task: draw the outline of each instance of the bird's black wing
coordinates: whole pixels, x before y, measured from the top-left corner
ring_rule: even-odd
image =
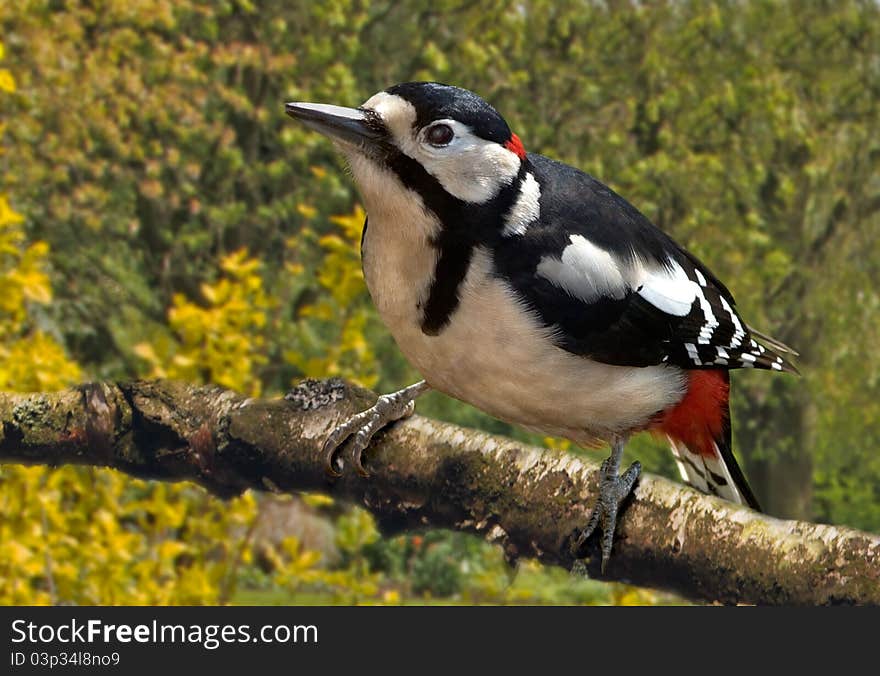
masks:
[[[682,248],[621,197],[595,179],[571,167],[540,156],[529,155],[530,167],[541,191],[537,218],[516,232],[502,234],[492,248],[496,272],[553,333],[554,338],[565,350],[609,364],[639,366],[667,363],[687,368],[734,368],[753,367],[792,372],[796,369],[774,350],[758,342],[738,314],[731,293],[697,258]]]

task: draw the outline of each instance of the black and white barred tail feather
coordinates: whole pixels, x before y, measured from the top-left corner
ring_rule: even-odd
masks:
[[[685,443],[669,437],[670,447],[683,481],[694,488],[704,493],[717,496],[732,502],[745,505],[758,511],[762,510],[733,454],[731,446],[731,429],[728,418],[720,437],[716,439],[713,445],[714,454],[710,456],[688,448]]]
[[[800,353],[786,344],[774,338],[755,329],[754,327],[747,325],[748,330],[761,341],[765,343],[769,347],[779,352],[790,354],[795,357],[800,356]]]

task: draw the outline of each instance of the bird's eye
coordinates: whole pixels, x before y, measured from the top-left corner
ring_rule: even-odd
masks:
[[[449,144],[452,140],[454,136],[454,132],[450,126],[445,124],[438,124],[429,128],[426,133],[426,139],[431,145],[438,146],[444,146]]]

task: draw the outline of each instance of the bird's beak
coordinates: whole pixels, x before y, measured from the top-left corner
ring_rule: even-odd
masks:
[[[300,121],[311,129],[319,132],[331,138],[345,143],[362,147],[377,145],[386,138],[386,133],[381,125],[371,124],[363,110],[332,105],[300,102],[292,102],[285,105],[286,114]]]

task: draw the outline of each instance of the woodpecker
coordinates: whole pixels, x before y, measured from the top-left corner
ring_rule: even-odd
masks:
[[[332,139],[347,160],[367,211],[361,247],[364,276],[373,302],[399,347],[425,380],[379,399],[376,405],[334,428],[323,447],[332,469],[338,447],[350,437],[354,466],[365,475],[361,457],[372,436],[385,425],[413,413],[415,398],[431,388],[470,404],[502,420],[586,446],[610,442],[611,456],[602,464],[598,498],[584,530],[573,540],[576,551],[600,527],[603,571],[610,556],[618,508],[632,490],[641,470],[638,461],[621,474],[621,458],[626,441],[635,432],[652,431],[667,436],[682,479],[701,491],[760,509],[732,452],[729,407],[729,370],[748,367],[797,373],[785,353],[797,354],[780,342],[751,329],[738,314],[732,294],[704,264],[603,183],[574,167],[527,151],[494,107],[469,90],[434,82],[408,82],[375,94],[357,109],[314,103],[286,103],[287,114]]]

